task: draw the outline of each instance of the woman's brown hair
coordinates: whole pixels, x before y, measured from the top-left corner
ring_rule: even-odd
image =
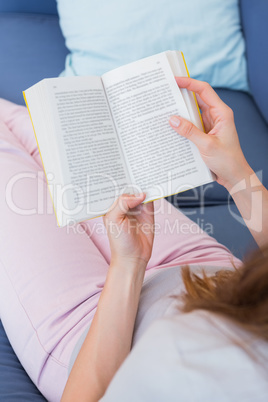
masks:
[[[204,271],[201,277],[191,272],[188,266],[182,268],[182,276],[186,291],[183,296],[184,305],[183,312],[189,312],[197,309],[201,309],[221,314],[237,322],[247,330],[268,341],[268,245],[262,249],[255,252],[248,258],[245,261],[242,267],[236,268],[232,271],[222,269],[209,278]]]

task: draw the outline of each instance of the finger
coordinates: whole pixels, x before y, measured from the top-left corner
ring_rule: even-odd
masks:
[[[206,144],[210,139],[208,138],[209,136],[202,131],[197,128],[194,124],[189,121],[178,116],[170,116],[172,117],[168,120],[171,126],[177,133],[190,140],[199,148],[200,148]]]
[[[123,194],[122,200],[127,210],[126,212],[137,207],[138,206],[143,202],[146,197],[146,195],[145,193],[141,193],[139,194],[127,194],[124,196]]]
[[[197,102],[199,107],[202,111],[203,112],[204,112],[210,108],[210,106],[204,102],[200,96],[199,97],[198,93],[195,93]]]
[[[144,192],[139,194],[124,194],[119,197],[108,212],[109,218],[115,221],[117,221],[124,218],[127,213],[132,209],[136,207],[141,204],[144,200],[146,196]]]
[[[224,104],[224,103],[210,85],[206,82],[201,81],[193,79],[189,77],[175,77],[177,83],[180,88],[185,88],[193,92],[196,92],[199,96],[207,105],[216,107],[217,106],[221,107],[226,104]]]

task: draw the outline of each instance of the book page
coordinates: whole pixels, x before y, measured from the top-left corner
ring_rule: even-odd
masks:
[[[64,179],[64,187],[57,196],[57,207],[59,213],[60,207],[67,218],[78,220],[103,215],[112,204],[120,191],[125,187],[130,180],[122,153],[101,80],[99,77],[68,77],[46,80],[46,88],[51,102],[50,107],[54,117],[55,129],[55,137],[61,162],[62,172]]]
[[[132,182],[139,187],[138,190],[146,191],[148,200],[158,198],[185,190],[212,180],[211,176],[194,144],[177,134],[170,126],[168,120],[171,115],[179,115],[190,120],[189,114],[180,90],[175,81],[166,53],[161,53],[119,68],[103,75],[102,78],[115,123],[129,168]]]
[[[191,121],[202,131],[204,130],[197,106],[195,98],[193,92],[189,91],[185,88],[181,88],[180,90],[188,111]],[[172,72],[174,76],[184,77],[188,76],[187,70],[182,52],[176,51],[167,51],[166,53]]]

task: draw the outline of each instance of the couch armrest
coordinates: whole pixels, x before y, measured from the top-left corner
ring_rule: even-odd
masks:
[[[268,123],[268,47],[267,43],[268,37],[268,0],[240,0],[241,16],[243,29],[246,42],[249,82],[253,97],[267,123]]]

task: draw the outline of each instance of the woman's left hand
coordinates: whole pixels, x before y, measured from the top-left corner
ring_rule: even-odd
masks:
[[[111,265],[124,265],[126,269],[133,267],[141,267],[145,269],[151,256],[154,236],[154,207],[153,202],[142,204],[146,196],[145,192],[137,195],[131,194],[124,194],[119,197],[107,213],[103,218],[110,244],[111,252]]]

